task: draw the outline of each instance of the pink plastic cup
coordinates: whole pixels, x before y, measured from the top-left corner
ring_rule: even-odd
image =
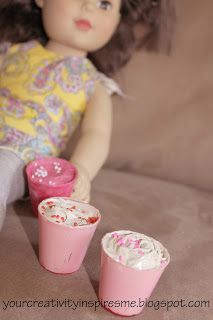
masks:
[[[163,264],[157,269],[141,270],[137,270],[124,265],[112,259],[105,251],[102,245],[101,256],[101,265],[99,285],[99,299],[103,307],[112,312],[124,316],[132,316],[141,313],[145,305],[162,274],[169,262],[169,260]]]
[[[77,176],[77,169],[68,161],[60,158],[50,157],[44,157],[35,160],[29,163],[26,168],[30,199],[34,214],[38,217],[38,206],[41,201],[48,198],[52,197],[61,196],[68,197],[71,195]]]
[[[94,207],[86,203],[74,200],[64,197],[55,197],[46,199],[40,203],[38,209],[39,213],[38,217],[39,229],[39,261],[42,266],[51,272],[63,274],[75,272],[80,268],[93,235],[101,218],[100,212]],[[74,206],[85,212],[89,213],[89,221],[92,221],[85,225],[77,225],[75,226],[65,225],[64,222],[67,218],[65,213],[63,216],[63,208],[60,204],[61,198],[69,208]],[[47,209],[47,205],[54,207],[53,211],[58,220],[53,222],[49,220],[46,215]]]

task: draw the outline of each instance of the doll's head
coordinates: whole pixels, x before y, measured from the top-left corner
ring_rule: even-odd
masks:
[[[45,45],[50,40],[60,41],[68,45],[73,45],[77,49],[85,49],[89,57],[100,71],[110,75],[119,69],[127,63],[136,49],[144,47],[150,50],[159,50],[159,47],[164,47],[168,52],[171,42],[171,28],[174,18],[174,11],[170,2],[173,0],[57,0],[0,0],[0,41],[9,41],[15,43],[36,39]],[[69,26],[69,15],[75,19],[91,19],[91,24],[97,24],[96,34],[90,39],[88,30],[78,30],[75,34]],[[98,11],[100,13],[94,17],[93,13]]]
[[[110,40],[118,26],[120,19],[120,9],[122,0],[35,0],[35,2],[42,12],[42,19],[45,32],[49,40],[46,47],[63,55],[79,55],[83,56],[96,51],[106,45]]]

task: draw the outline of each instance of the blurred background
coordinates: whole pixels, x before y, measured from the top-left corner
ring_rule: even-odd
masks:
[[[116,74],[115,79],[129,98],[125,99],[118,96],[113,96],[114,113],[112,142],[110,154],[104,167],[127,172],[131,172],[175,181],[209,190],[213,190],[213,67],[213,0],[198,1],[188,0],[174,0],[176,12],[176,22],[170,56],[162,53],[152,53],[142,50],[136,53],[126,67]],[[73,139],[63,156],[69,158],[70,152],[77,139]]]

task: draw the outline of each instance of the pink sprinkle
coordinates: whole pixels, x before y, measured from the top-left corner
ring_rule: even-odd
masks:
[[[135,240],[135,243],[134,248],[140,248],[140,240]]]
[[[119,260],[120,262],[123,261],[123,256],[119,256]]]
[[[118,236],[118,234],[116,232],[111,235],[113,238],[117,238]]]
[[[136,248],[140,248],[140,245],[139,244],[135,244],[134,246],[134,250]]]
[[[144,253],[141,248],[140,250],[139,248],[138,252],[139,254],[144,255]]]
[[[125,244],[123,239],[119,239],[117,242],[118,246],[119,244],[120,246]]]

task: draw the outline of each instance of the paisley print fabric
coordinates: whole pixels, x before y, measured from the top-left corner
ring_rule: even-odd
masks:
[[[8,43],[3,43],[0,47],[0,53],[4,53],[4,58],[0,70],[0,148],[10,149],[19,154],[22,159],[27,163],[32,160],[44,156],[57,156],[64,148],[73,131],[78,124],[85,111],[87,103],[94,91],[95,83],[98,79],[98,72],[90,61],[85,57],[74,56],[70,57],[63,57],[46,49],[36,41],[32,41],[25,43],[10,46]]]

